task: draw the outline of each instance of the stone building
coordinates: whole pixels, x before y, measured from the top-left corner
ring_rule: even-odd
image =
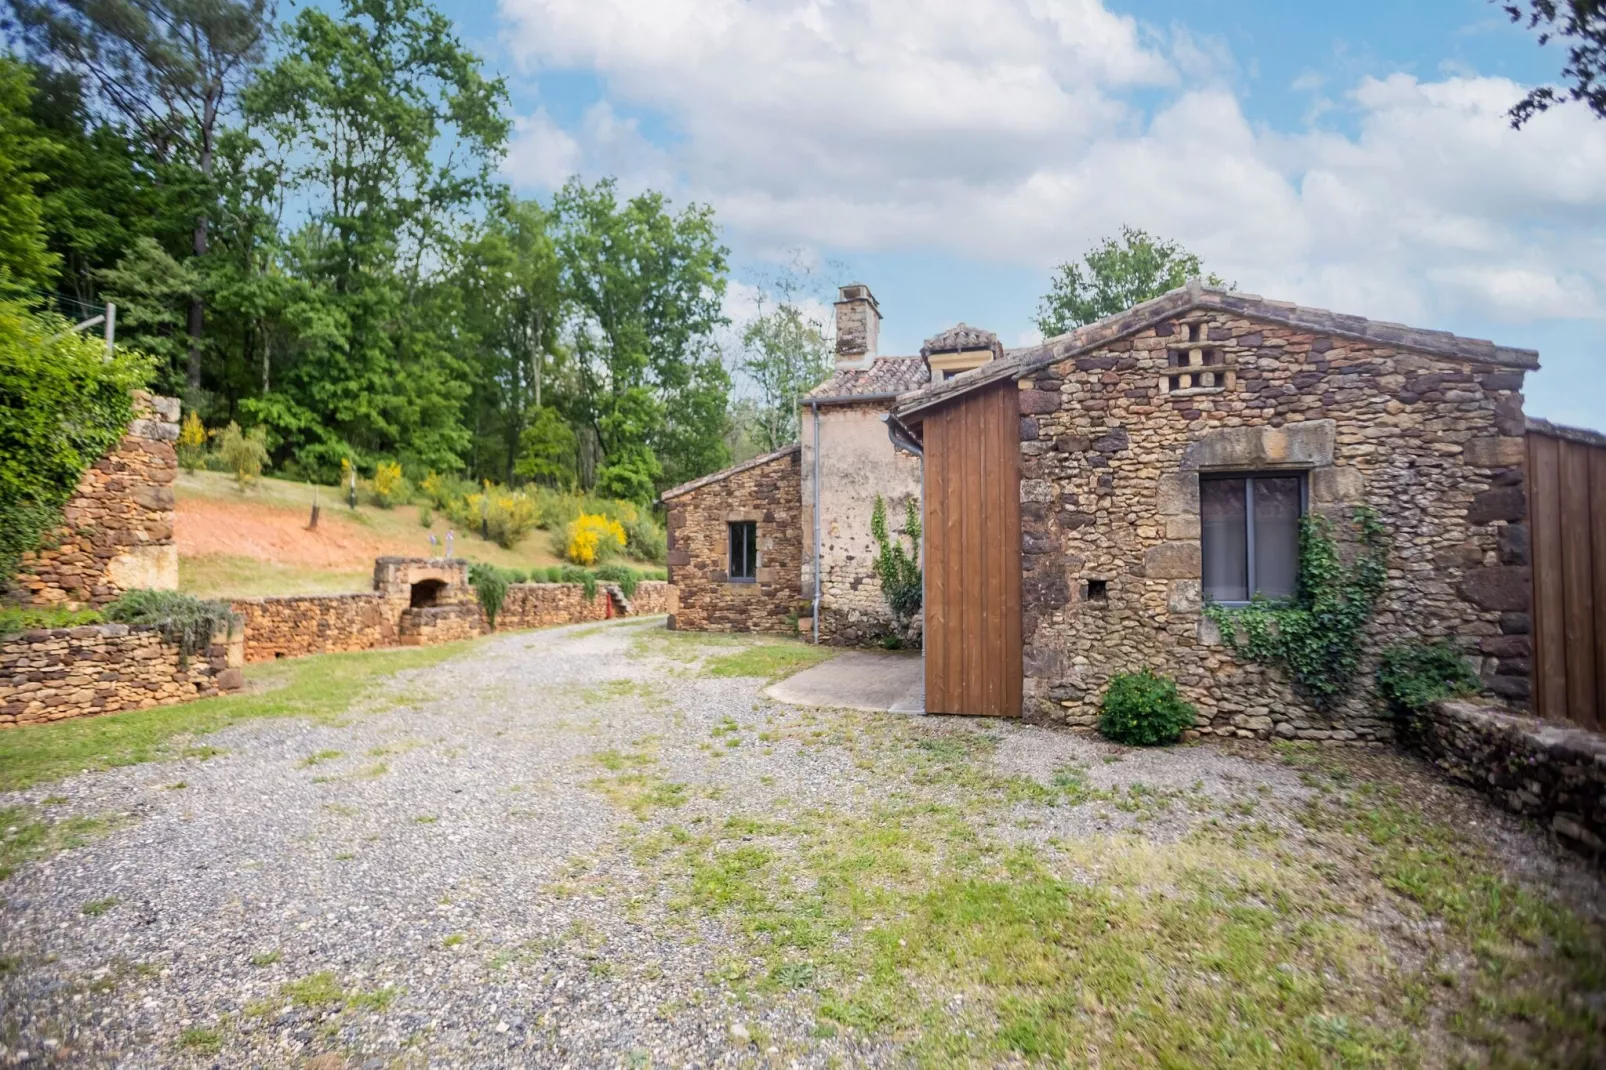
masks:
[[[953,380],[931,385],[902,399],[893,415],[911,437],[924,436],[926,474],[946,469],[933,451],[968,448],[933,427],[962,406],[985,403],[1006,408],[1018,422],[1018,449],[989,460],[979,482],[1018,484],[1018,520],[991,519],[964,526],[926,517],[926,557],[951,549],[933,540],[984,538],[974,553],[1004,553],[1020,574],[1020,604],[960,614],[960,603],[988,597],[964,577],[939,592],[927,571],[927,708],[941,660],[933,618],[987,622],[1019,613],[1018,649],[1000,661],[1000,674],[1019,673],[1022,716],[1037,721],[1089,726],[1111,674],[1148,667],[1172,677],[1199,711],[1201,734],[1369,740],[1391,734],[1366,683],[1379,643],[1454,636],[1478,664],[1486,688],[1520,704],[1529,694],[1531,627],[1524,480],[1523,376],[1538,365],[1535,352],[1210,289],[1196,283]],[[1298,698],[1280,673],[1235,658],[1203,611],[1207,599],[1223,604],[1293,594],[1299,566],[1299,521],[1304,512],[1326,514],[1341,532],[1363,504],[1380,515],[1389,539],[1387,586],[1372,625],[1359,688],[1338,708],[1320,713]]]
[[[897,397],[931,383],[945,381],[1005,355],[995,334],[961,324],[930,339],[916,356],[882,355],[878,350],[881,310],[869,287],[856,283],[841,287],[835,307],[835,365],[832,376],[801,399],[801,443],[668,491],[662,497],[669,509],[670,569],[681,600],[675,626],[693,630],[801,630],[826,642],[849,644],[871,642],[886,632],[891,617],[872,566],[876,550],[870,522],[876,496],[885,499],[890,528],[900,528],[906,501],[921,499],[920,462],[913,454],[893,448],[884,420]],[[758,523],[758,567],[764,578],[754,586],[739,558],[744,523]],[[779,524],[759,519],[765,512],[787,517]],[[782,500],[781,482],[791,480]]]

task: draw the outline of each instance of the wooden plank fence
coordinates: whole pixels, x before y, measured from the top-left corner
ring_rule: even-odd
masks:
[[[1606,731],[1606,436],[1530,421],[1527,437],[1529,523],[1532,555],[1534,657],[1532,662],[1535,712],[1545,720],[1566,721],[1597,731]]]

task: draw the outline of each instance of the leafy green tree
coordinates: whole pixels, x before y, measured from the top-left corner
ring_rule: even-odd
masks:
[[[577,386],[573,413],[595,436],[604,459],[597,476],[599,491],[647,502],[656,489],[719,467],[729,455],[724,439],[729,378],[711,342],[712,330],[724,321],[720,309],[726,281],[727,251],[720,243],[710,208],[694,204],[672,215],[662,195],[648,191],[620,204],[613,179],[589,186],[572,179],[555,198],[556,235],[562,294],[567,303]]]
[[[23,39],[36,56],[82,80],[101,105],[136,131],[159,165],[194,169],[193,180],[170,174],[188,194],[192,253],[200,257],[208,252],[214,165],[218,137],[254,64],[260,60],[271,21],[270,0],[9,0]],[[192,297],[185,317],[191,342],[185,371],[191,393],[200,392],[204,302],[198,293]]]
[[[822,324],[807,313],[802,305],[787,295],[769,309],[761,302],[759,314],[743,329],[740,368],[760,394],[753,430],[761,451],[776,450],[798,438],[798,404],[801,397],[830,374],[832,357]]]
[[[59,258],[49,250],[38,187],[46,177],[39,168],[54,148],[28,116],[33,89],[28,68],[13,60],[0,56],[0,293],[12,288],[41,288],[54,280]]]
[[[564,486],[572,484],[576,477],[577,441],[573,429],[553,406],[544,406],[533,410],[519,438],[515,474],[521,478],[549,485]]]
[[[1526,4],[1519,2],[1501,3],[1511,21],[1539,31],[1538,42],[1542,46],[1559,39],[1567,43],[1568,57],[1562,71],[1564,87],[1542,86],[1530,90],[1508,113],[1513,127],[1520,128],[1533,117],[1566,100],[1583,102],[1598,118],[1606,117],[1606,0],[1527,0]]]
[[[1200,259],[1175,242],[1151,236],[1143,230],[1123,225],[1120,239],[1108,238],[1083,256],[1082,263],[1068,262],[1061,264],[1053,278],[1050,291],[1041,300],[1035,322],[1046,338],[1062,334],[1076,327],[1111,316],[1185,284],[1188,279],[1204,274]],[[1206,279],[1211,286],[1226,285],[1220,277],[1211,273]]]

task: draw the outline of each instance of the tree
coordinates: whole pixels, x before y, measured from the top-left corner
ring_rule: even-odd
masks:
[[[1047,338],[1115,314],[1181,286],[1203,272],[1200,259],[1176,243],[1151,236],[1143,230],[1123,225],[1120,239],[1108,238],[1084,255],[1082,264],[1062,263],[1039,305],[1036,324]],[[1213,273],[1206,278],[1211,286],[1227,285]]]
[[[54,279],[59,258],[48,249],[43,202],[37,189],[46,176],[39,169],[54,148],[48,139],[42,136],[28,114],[33,91],[27,67],[0,55],[0,293],[16,288],[35,289],[48,285]]]
[[[243,83],[260,57],[271,20],[270,0],[9,0],[25,42],[35,54],[84,81],[103,105],[137,131],[160,165],[182,163],[200,174],[190,193],[194,208],[191,245],[194,256],[207,254],[212,179],[218,134]],[[204,303],[198,293],[191,298],[187,312],[188,348],[187,382],[192,394],[200,389]]]
[[[1584,102],[1597,118],[1606,117],[1606,0],[1527,0],[1527,10],[1521,2],[1506,2],[1501,5],[1513,23],[1525,23],[1529,30],[1539,30],[1538,42],[1542,47],[1558,37],[1568,43],[1568,57],[1561,73],[1566,85],[1560,89],[1554,86],[1541,86],[1533,89],[1508,112],[1512,126],[1519,129],[1534,116],[1567,99]]]
[[[514,471],[519,477],[553,486],[564,486],[572,483],[576,474],[577,443],[574,431],[554,408],[544,405],[532,413],[518,440],[517,458]]]
[[[822,323],[808,312],[799,299],[799,285],[783,282],[773,307],[769,307],[769,294],[760,294],[758,315],[743,329],[740,369],[759,393],[759,403],[753,415],[753,435],[761,452],[778,449],[798,439],[799,399],[831,373],[831,354]]]
[[[554,199],[562,297],[570,308],[568,328],[576,377],[575,418],[595,436],[604,458],[597,477],[600,491],[647,502],[658,488],[720,467],[729,455],[724,439],[729,378],[712,345],[712,330],[724,321],[720,310],[725,281],[727,251],[719,242],[710,208],[694,204],[673,216],[661,194],[648,192],[620,204],[613,179],[590,186],[571,179]]]

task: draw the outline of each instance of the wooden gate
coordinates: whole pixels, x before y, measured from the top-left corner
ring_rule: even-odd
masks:
[[[932,713],[1019,717],[1022,699],[1022,647],[1019,474],[1019,391],[1012,379],[996,387],[978,390],[923,415],[925,596],[925,709]]]
[[[1527,437],[1529,518],[1533,576],[1533,601],[1535,712],[1546,720],[1564,720],[1599,731],[1606,730],[1606,438],[1540,425],[1530,427]]]

